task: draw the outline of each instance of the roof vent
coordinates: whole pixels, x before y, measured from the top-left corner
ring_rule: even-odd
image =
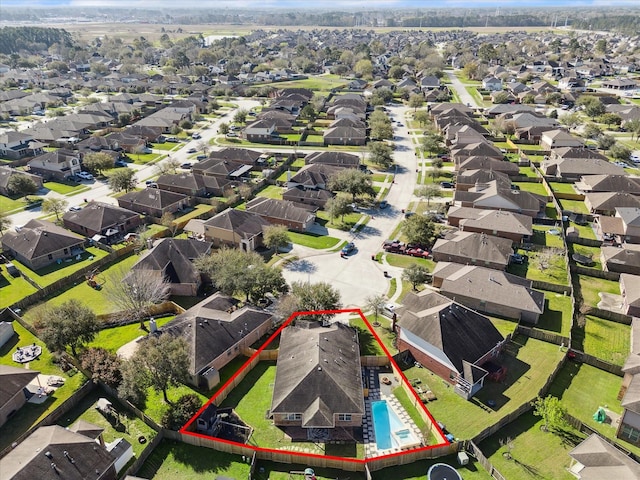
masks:
[[[322,371],[322,367],[320,366],[319,365],[317,370],[319,371]]]
[[[47,458],[52,459],[53,457],[53,456],[50,451],[46,451],[44,454]]]

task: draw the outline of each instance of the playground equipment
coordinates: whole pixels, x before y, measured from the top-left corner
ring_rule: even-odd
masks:
[[[89,286],[97,290],[101,290],[105,282],[105,280],[99,276],[100,273],[98,269],[95,269],[85,275],[87,283]]]

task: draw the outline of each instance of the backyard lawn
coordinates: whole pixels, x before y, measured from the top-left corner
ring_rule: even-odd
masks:
[[[629,355],[630,349],[631,326],[596,317],[591,315],[587,315],[584,331],[584,337],[583,344],[584,352],[603,360],[617,365],[622,366]],[[574,329],[574,336],[583,330],[578,329]]]
[[[584,238],[596,240],[596,235],[594,230],[591,224],[585,225],[579,225],[572,223],[571,222],[571,226],[575,228],[579,233],[580,238]]]
[[[426,477],[426,473],[433,464],[438,463],[445,463],[455,468],[464,480],[492,480],[492,478],[476,460],[472,457],[469,458],[469,463],[465,466],[460,466],[455,455],[451,455],[432,460],[424,460],[404,465],[390,467],[378,471],[372,472],[372,480],[383,480],[400,478],[404,480],[424,480]]]
[[[183,443],[167,440],[163,440],[151,454],[136,475],[145,478],[152,478],[156,480],[200,480],[206,478],[219,478],[218,476],[236,479],[246,479],[249,475],[250,465],[242,462],[241,456],[220,452],[204,447],[199,447]]]
[[[503,353],[498,362],[507,366],[507,377],[504,383],[486,382],[482,390],[470,401],[466,401],[455,393],[449,383],[424,368],[411,367],[403,372],[408,379],[421,378],[423,390],[427,387],[436,394],[438,399],[429,403],[427,407],[437,421],[444,423],[449,431],[460,439],[472,438],[484,429],[496,423],[503,417],[534,398],[547,380],[564,354],[556,345],[531,338],[516,336],[509,349],[515,353]],[[487,404],[488,399],[495,402],[495,406],[490,408]]]
[[[528,177],[533,178],[537,178],[538,176],[535,170],[532,170],[532,168],[528,166],[521,166],[519,169],[519,174]],[[545,191],[545,195],[547,195],[546,193]]]
[[[60,425],[64,427],[69,427],[79,419],[84,420],[100,427],[104,428],[103,437],[105,443],[109,443],[118,438],[123,438],[132,445],[135,456],[138,458],[148,443],[142,444],[138,441],[139,436],[143,436],[149,441],[156,435],[155,431],[125,408],[115,399],[107,395],[100,387],[96,387],[93,391],[88,394],[70,411],[66,413],[58,423]],[[96,409],[96,404],[99,398],[105,398],[111,402],[114,409],[118,412],[120,423],[118,424],[108,419]]]
[[[369,355],[382,356],[386,355],[384,351],[362,319],[358,316],[350,319],[349,322],[350,326],[354,328],[358,331],[360,350],[360,355]],[[374,325],[375,317],[371,314],[371,318],[367,318],[372,326]],[[381,325],[382,316],[378,315],[378,323]],[[382,338],[381,332],[375,332]]]
[[[15,278],[6,272],[4,270],[0,276],[0,309],[10,306],[28,295],[34,293],[38,290],[27,282],[22,276]]]
[[[616,399],[622,383],[622,378],[586,364],[581,364],[571,361],[567,361],[552,384],[549,393],[559,398],[569,414],[577,418],[590,427],[596,430],[601,434],[611,439],[615,439],[616,426],[609,423],[600,424],[593,419],[593,415],[601,405],[617,414],[622,414],[621,400]],[[620,439],[616,439],[616,442],[637,455],[640,454],[640,449]]]
[[[139,337],[148,334],[142,330],[141,331],[139,321],[131,324],[101,330],[97,335],[94,340],[87,345],[87,347],[100,347],[108,350],[114,353],[122,346],[134,340]],[[156,318],[156,324],[158,328],[167,323],[176,316],[171,316]]]
[[[30,269],[17,260],[12,261],[20,271],[34,281],[41,287],[47,286],[75,272],[108,255],[108,252],[99,249],[95,247],[88,247],[80,255],[80,260],[75,259],[78,257],[73,257],[70,262],[63,261],[59,264],[55,263],[36,271]]]
[[[569,211],[574,213],[587,215],[589,212],[583,200],[572,200],[560,199],[558,200],[563,211]]]
[[[257,196],[275,199],[282,199],[283,188],[276,185],[269,185],[256,194]]]
[[[522,191],[526,191],[546,197],[548,197],[548,194],[542,183],[526,182],[514,182],[513,185],[518,185]]]
[[[571,330],[572,318],[571,297],[566,295],[548,291],[545,291],[545,308],[544,312],[540,317],[538,322],[535,328],[552,332],[568,338]]]
[[[575,194],[577,193],[574,187],[573,183],[550,182],[549,184],[554,193],[558,193]]]
[[[569,243],[568,246],[568,253],[570,258],[575,253],[579,254],[592,259],[594,262],[594,266],[588,267],[585,265],[581,265],[582,267],[595,269],[602,270],[602,265],[600,260],[601,252],[600,247],[594,247],[586,246],[575,243]],[[588,228],[591,230],[589,227],[581,227],[584,228]]]
[[[559,227],[545,226],[536,225],[533,229],[534,234],[533,235],[532,242],[537,244],[542,245],[553,248],[558,248],[564,250],[565,247],[561,235],[558,234],[556,235],[549,233],[549,230],[559,230]]]
[[[595,308],[600,300],[599,293],[604,292],[620,295],[620,288],[618,282],[589,276],[581,275],[574,275],[578,280],[579,289],[583,299],[583,303]]]
[[[482,442],[479,446],[492,464],[506,479],[519,479],[530,478],[554,480],[570,480],[576,478],[566,470],[570,466],[571,459],[568,454],[586,436],[573,429],[567,430],[563,437],[550,432],[545,432],[541,430],[544,421],[538,417],[534,416],[532,412],[528,412],[493,435]],[[506,440],[511,438],[510,449],[504,444]],[[506,457],[508,453],[512,454],[510,460]]]
[[[565,264],[565,260],[560,251],[556,251],[543,269],[541,265],[542,253],[534,250],[526,252],[519,252],[527,255],[528,259],[524,264],[513,264],[509,265],[507,271],[530,280],[539,281],[562,285],[568,285],[569,283],[567,270]]]
[[[27,403],[0,428],[0,451],[8,446],[26,430],[57,408],[85,383],[86,379],[82,374],[73,369],[65,373],[53,362],[53,357],[42,341],[37,338],[14,320],[13,325],[16,333],[0,350],[0,364],[16,367],[20,367],[20,364],[15,363],[12,358],[13,352],[19,347],[35,344],[42,346],[42,354],[35,360],[27,364],[29,369],[38,371],[43,374],[62,376],[65,380],[65,384],[50,395],[48,399],[42,404]]]

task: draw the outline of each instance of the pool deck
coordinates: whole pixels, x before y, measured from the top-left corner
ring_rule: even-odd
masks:
[[[406,427],[412,431],[420,441],[425,442],[422,435],[396,397],[392,394],[392,390],[400,384],[394,377],[392,373],[380,373],[379,367],[366,367],[366,375],[368,376],[369,392],[368,398],[365,399],[365,416],[363,424],[363,438],[365,450],[365,457],[368,458],[395,453],[408,449],[395,448],[380,450],[377,447],[371,409],[371,403],[380,400],[386,400],[389,407],[393,409],[398,417]],[[393,383],[390,385],[383,385],[380,380],[383,376],[387,378]]]

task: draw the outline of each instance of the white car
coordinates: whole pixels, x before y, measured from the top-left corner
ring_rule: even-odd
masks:
[[[394,318],[393,317],[395,313],[395,305],[394,305],[390,303],[384,305],[381,313],[385,316],[390,318]]]
[[[82,171],[77,173],[76,172],[76,176],[84,180],[92,180],[95,178],[91,174],[87,172]]]

